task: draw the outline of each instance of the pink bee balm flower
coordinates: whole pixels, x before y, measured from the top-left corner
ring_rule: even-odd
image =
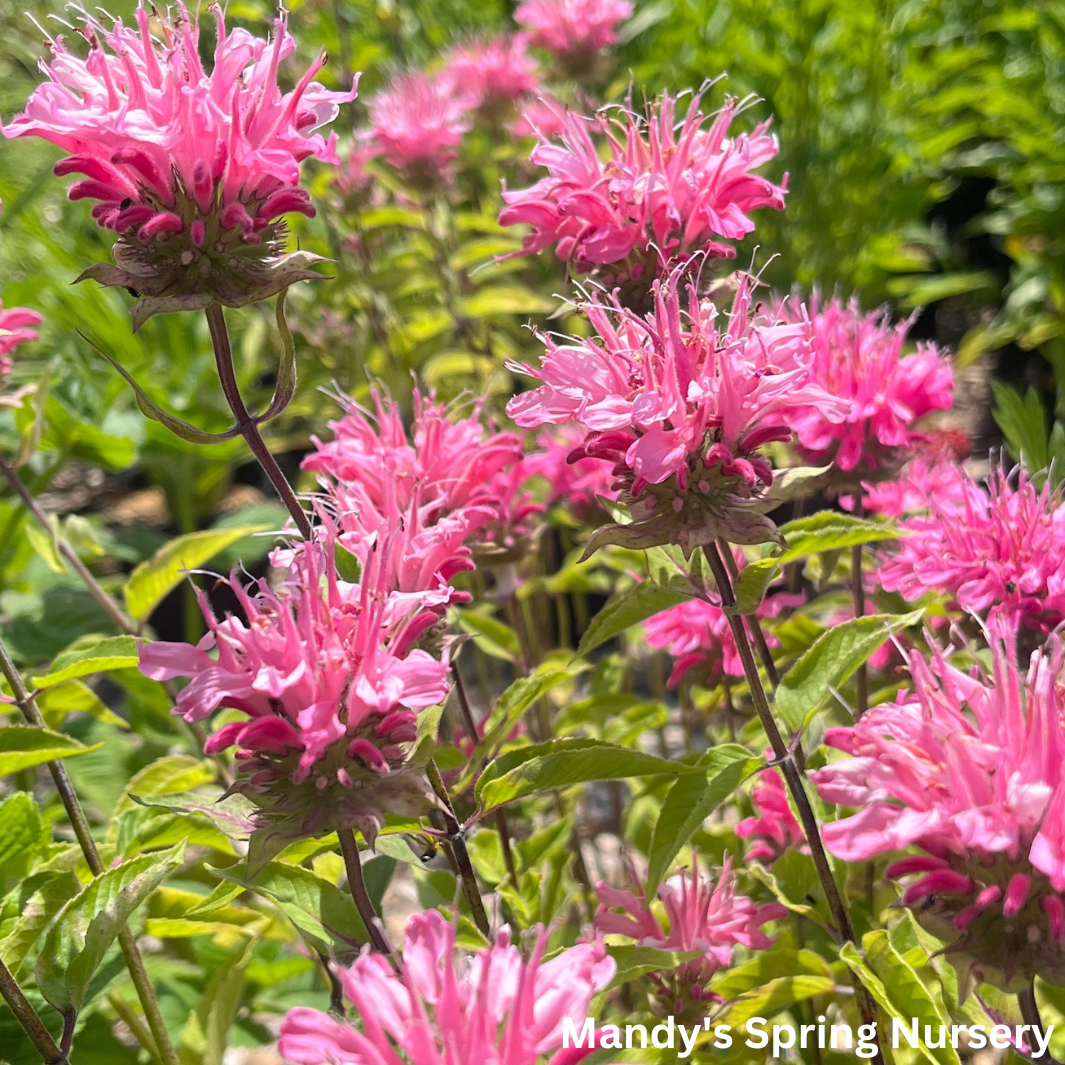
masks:
[[[741,678],[745,674],[727,616],[719,606],[696,599],[689,599],[644,621],[645,637],[649,646],[658,650],[666,650],[676,659],[669,681],[670,686],[676,686],[687,673],[698,670],[702,681],[717,681],[723,676]],[[759,618],[778,617],[781,611],[803,605],[806,597],[777,590],[763,598],[756,612]],[[766,642],[771,648],[780,645],[771,632],[765,632]],[[741,552],[734,551],[735,560],[742,567],[744,560]]]
[[[545,479],[548,486],[547,506],[565,504],[576,517],[581,518],[600,510],[599,497],[613,499],[616,494],[613,489],[613,477],[611,465],[602,459],[586,457],[583,448],[585,433],[581,427],[571,424],[563,424],[551,430],[544,430],[536,437],[540,449],[526,457],[525,465],[529,474]]]
[[[501,37],[485,41],[475,40],[455,47],[447,54],[445,67],[440,76],[443,83],[449,85],[459,94],[470,98],[489,118],[510,106],[514,101],[535,91],[540,86],[537,61],[528,53],[525,40],[521,36]]]
[[[746,861],[759,861],[769,865],[788,849],[800,849],[808,853],[809,849],[802,828],[790,808],[784,782],[777,769],[770,768],[760,772],[758,785],[752,789],[751,796],[757,816],[746,818],[737,825],[735,830],[738,837],[749,841],[745,851]]]
[[[58,175],[83,175],[69,190],[71,199],[94,199],[93,218],[120,236],[115,249],[117,267],[102,264],[85,272],[103,283],[131,288],[145,296],[168,299],[175,310],[202,307],[213,300],[236,306],[267,297],[306,275],[307,257],[279,256],[280,220],[287,213],[315,214],[307,192],[300,187],[300,164],[310,156],[336,164],[335,133],[326,140],[317,130],[337,117],[340,104],[354,99],[355,92],[331,92],[311,79],[326,61],[322,54],[287,95],[277,85],[279,63],[296,49],[283,16],[277,19],[273,41],[257,39],[243,29],[226,30],[220,8],[216,8],[217,34],[213,71],[206,72],[199,57],[199,30],[180,3],[176,23],[156,15],[162,40],[152,37],[149,12],[138,6],[135,31],[116,20],[110,29],[83,12],[81,33],[90,43],[86,59],[69,52],[61,38],[53,43],[54,61],[41,67],[49,79],[32,94],[25,112],[1,130],[6,137],[40,136],[69,153],[55,168]]]
[[[616,26],[631,17],[634,9],[630,0],[523,0],[514,12],[515,21],[529,31],[531,44],[561,56],[573,57],[597,52],[617,42]]]
[[[370,100],[369,113],[373,142],[384,159],[417,187],[432,188],[450,178],[451,168],[464,134],[470,129],[469,111],[477,105],[477,99],[469,94],[460,92],[445,78],[417,72],[397,75],[386,89]]]
[[[937,499],[946,507],[964,505],[966,476],[959,462],[935,458],[929,459],[919,455],[904,466],[894,479],[875,483],[863,482],[863,507],[870,513],[896,519],[928,511],[931,500]]]
[[[944,486],[931,485],[926,498],[926,512],[904,519],[899,526],[903,536],[894,552],[886,556],[877,576],[882,586],[912,601],[931,591],[950,596],[962,610],[1023,620],[1047,631],[1065,619],[1065,500],[1048,484],[1038,490],[1022,468],[1015,474],[1015,485],[1002,469],[993,471],[986,489],[966,475]]]
[[[916,353],[902,355],[902,350],[912,319],[892,325],[886,307],[863,316],[855,300],[845,305],[837,298],[822,305],[816,290],[810,303],[810,319],[813,324],[814,378],[830,393],[846,401],[849,408],[843,421],[833,421],[812,404],[794,422],[799,441],[815,462],[833,461],[843,470],[880,467],[925,438],[914,430],[914,422],[933,411],[949,409],[952,401],[953,377],[949,359],[932,344],[919,343]]]
[[[662,1001],[667,1012],[683,1017],[689,1004],[698,1012],[699,1004],[716,998],[707,985],[717,970],[730,966],[737,946],[759,951],[772,945],[772,941],[761,929],[765,923],[785,917],[788,911],[780,904],[757,905],[748,897],[737,894],[730,858],[726,862],[716,885],[693,870],[682,869],[659,886],[658,893],[668,921],[668,931],[653,912],[642,889],[639,894],[597,883],[599,906],[593,923],[598,933],[628,936],[640,946],[679,952],[704,951],[702,958],[686,963],[674,971],[656,973],[652,980],[655,996]]]
[[[530,159],[548,170],[547,175],[530,188],[503,193],[507,206],[498,217],[501,225],[529,224],[521,254],[533,254],[554,243],[558,257],[571,263],[578,273],[592,273],[609,288],[620,285],[632,294],[631,302],[645,302],[650,281],[667,263],[702,252],[715,257],[733,257],[735,249],[721,241],[741,239],[755,228],[748,214],[759,207],[783,208],[785,189],[751,173],[776,155],[778,144],[762,124],[749,135],[726,136],[738,105],[730,99],[706,129],[698,94],[691,100],[683,123],[675,122],[675,100],[666,94],[641,117],[628,108],[615,120],[602,111],[592,119],[567,111],[559,145],[544,132]],[[601,136],[606,156],[601,154],[592,133]]]
[[[303,468],[320,474],[326,484],[338,484],[365,494],[369,504],[384,514],[388,496],[400,511],[408,510],[416,496],[424,508],[423,524],[433,524],[443,515],[474,507],[502,512],[506,507],[494,486],[496,476],[524,458],[520,436],[511,432],[496,432],[483,425],[479,404],[465,417],[453,418],[445,405],[414,391],[414,414],[409,435],[398,406],[389,398],[372,391],[375,415],[371,416],[351,400],[340,399],[348,406],[343,418],[329,423],[335,437],[329,441],[312,438],[316,449],[303,462]]]
[[[772,467],[758,449],[768,442],[791,439],[790,418],[796,409],[815,402],[838,412],[842,406],[811,379],[808,325],[776,323],[753,315],[749,283],[742,280],[728,321],[689,284],[687,308],[683,308],[677,291],[684,271],[677,269],[667,283],[654,283],[654,311],[646,316],[593,300],[585,311],[596,334],[589,338],[542,338],[547,351],[539,368],[514,367],[541,380],[542,386],[513,398],[506,409],[520,427],[531,428],[573,420],[586,430],[584,453],[613,463],[621,500],[633,512],[633,524],[604,526],[589,539],[589,551],[611,541],[637,550],[673,541],[688,552],[721,536],[734,543],[751,544],[780,538],[778,531],[762,512],[771,508]]]
[[[1058,638],[1032,655],[1027,677],[1019,673],[1012,634],[1004,625],[992,634],[993,667],[990,676],[958,671],[937,651],[930,665],[915,651],[908,657],[915,690],[910,696],[869,709],[853,727],[827,729],[824,742],[849,756],[810,774],[825,801],[861,808],[858,813],[826,825],[823,839],[830,852],[847,861],[860,861],[913,846],[922,852],[889,865],[887,875],[894,879],[918,874],[902,896],[922,924],[947,943],[960,968],[1013,992],[1027,985],[1035,973],[1054,983],[1065,978],[1065,695],[1061,680],[1065,656]]]
[[[561,135],[566,127],[566,106],[552,96],[543,96],[530,99],[521,105],[519,117],[510,125],[511,132],[516,136],[524,137],[533,136],[546,140]]]
[[[38,339],[38,334],[33,327],[39,325],[43,319],[39,313],[25,308],[16,307],[5,310],[0,302],[0,381],[10,373],[13,361],[8,357],[19,344]]]
[[[561,1050],[564,1019],[582,1028],[592,997],[612,979],[616,967],[599,940],[575,945],[543,962],[547,936],[541,928],[530,955],[522,956],[505,928],[498,933],[494,944],[471,955],[455,946],[455,927],[435,910],[409,918],[399,973],[382,955],[364,952],[350,968],[337,971],[343,990],[362,1022],[361,1029],[308,1007],[292,1009],[282,1022],[279,1045],[281,1056],[297,1065],[404,1065],[450,1065],[476,1062],[485,1065],[534,1065],[549,1055],[550,1065],[571,1065],[591,1051]]]
[[[211,754],[236,745],[241,777],[237,787],[260,807],[260,826],[287,837],[319,835],[340,827],[356,827],[372,840],[388,813],[424,814],[433,802],[419,773],[407,771],[419,712],[446,699],[449,691],[448,663],[413,645],[448,602],[447,590],[413,593],[396,592],[389,542],[383,539],[364,559],[361,585],[339,580],[331,556],[322,569],[318,552],[304,550],[298,555],[285,592],[279,597],[261,580],[249,592],[233,577],[228,583],[248,622],[232,616],[217,621],[201,592],[201,604],[210,632],[198,645],[156,642],[142,647],[140,669],[153,679],[191,678],[178,697],[175,710],[189,721],[203,721],[219,708],[235,709],[248,717],[223,726],[209,738],[205,750]]]

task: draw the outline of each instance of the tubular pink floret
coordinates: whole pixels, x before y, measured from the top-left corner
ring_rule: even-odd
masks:
[[[1054,895],[1047,895],[1041,901],[1041,907],[1048,918],[1052,936],[1055,941],[1061,941],[1065,934],[1065,906],[1060,898]]]
[[[1003,912],[1006,917],[1014,917],[1022,909],[1027,899],[1031,881],[1030,877],[1022,873],[1016,873],[1009,879],[1003,902]]]

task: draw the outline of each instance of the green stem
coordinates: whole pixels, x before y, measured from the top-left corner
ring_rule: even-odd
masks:
[[[257,425],[244,404],[236,377],[231,346],[222,306],[214,302],[205,310],[215,354],[216,363],[223,392],[236,420],[236,426],[294,520],[302,536],[307,540],[312,539],[312,529],[308,516],[262,437]]]
[[[118,935],[120,948],[137,992],[150,1029],[166,1065],[180,1065],[162,1018],[157,999],[135,939],[127,926]],[[91,873],[95,877],[102,875],[105,870],[87,819],[65,767],[58,761],[48,762],[48,769]],[[28,724],[40,728],[46,727],[45,722],[9,655],[4,642],[0,638],[0,669],[7,680],[17,705]]]
[[[18,1023],[46,1065],[67,1065],[67,1058],[57,1045],[40,1017],[26,998],[19,985],[4,963],[0,960],[0,994]]]
[[[856,943],[856,938],[850,916],[832,872],[820,833],[820,829],[805,787],[804,778],[794,756],[785,743],[771,711],[758,671],[746,629],[740,616],[729,612],[735,605],[735,597],[727,568],[715,544],[709,544],[705,550],[739,653],[756,711],[798,810],[814,864],[840,939]],[[864,987],[858,984],[856,994],[864,1023],[874,1023],[876,1018],[875,1007]],[[883,1062],[878,1050],[875,1060]]]
[[[338,829],[338,837],[347,873],[349,890],[365,926],[371,943],[375,951],[388,956],[392,956],[392,949],[379,923],[378,917],[370,900],[363,875],[357,842],[352,829]]]
[[[57,535],[47,515],[22,481],[15,469],[4,459],[0,457],[0,472],[45,533],[55,539],[56,548],[79,577],[96,600],[124,633],[133,634],[136,630],[134,624],[125,615],[111,596],[106,592],[65,539]]]
[[[480,894],[462,831],[455,814],[446,788],[440,776],[434,760],[430,760],[426,767],[427,777],[434,792],[440,801],[449,843],[459,871],[459,876],[465,896],[475,923],[486,939],[490,937],[490,924]]]

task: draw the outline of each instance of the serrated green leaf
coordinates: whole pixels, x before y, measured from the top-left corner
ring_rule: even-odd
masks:
[[[69,713],[83,713],[109,725],[123,729],[129,729],[129,724],[110,709],[89,686],[80,680],[70,680],[39,690],[35,700],[48,728],[59,729]]]
[[[51,761],[85,754],[103,747],[103,742],[88,747],[68,736],[46,729],[18,725],[0,727],[0,777]]]
[[[774,557],[755,561],[746,565],[740,573],[735,588],[736,612],[744,615],[754,614],[761,602],[768,587],[780,575],[780,564]]]
[[[17,792],[0,801],[0,870],[29,853],[34,851],[49,838],[49,833],[42,820],[36,803],[32,796],[24,792]]]
[[[671,951],[648,947],[627,944],[625,945],[607,945],[607,952],[616,962],[616,971],[609,987],[615,988],[651,972],[670,972],[682,965],[703,956],[703,951]]]
[[[132,617],[139,622],[147,619],[158,604],[183,579],[187,572],[203,565],[228,546],[245,537],[269,531],[271,527],[266,524],[233,528],[215,529],[194,532],[178,537],[165,545],[150,558],[136,567],[130,576],[125,589],[126,607]]]
[[[583,656],[632,626],[692,597],[681,592],[664,589],[649,581],[636,585],[624,592],[612,597],[592,620],[581,639],[577,653]]]
[[[862,952],[852,943],[843,944],[839,956],[847,964],[880,1006],[893,1018],[898,1018],[909,1031],[915,1019],[919,1022],[919,1032],[923,1033],[925,1024],[931,1025],[933,1031],[938,1031],[939,1025],[951,1023],[943,1014],[914,970],[891,945],[887,931],[875,930],[863,936]],[[960,1065],[959,1053],[949,1045],[942,1048],[930,1048],[919,1038],[919,1052],[934,1065]]]
[[[666,872],[681,849],[708,815],[749,776],[764,763],[738,744],[724,744],[711,750],[701,768],[703,772],[678,777],[664,800],[654,827],[648,858],[647,895],[653,896]]]
[[[786,542],[785,550],[772,560],[782,566],[815,553],[841,550],[848,547],[896,539],[899,534],[891,526],[832,511],[822,511],[812,515],[792,521],[781,527],[781,533]]]
[[[510,751],[490,763],[479,779],[474,793],[483,812],[536,792],[593,781],[641,776],[702,772],[697,768],[637,751],[592,740],[564,738]]]
[[[33,874],[14,889],[4,901],[6,907],[9,899],[14,903],[17,916],[11,921],[5,923],[0,941],[0,957],[17,977],[29,965],[35,954],[34,947],[66,903],[78,893],[81,884],[72,870],[50,870]]]
[[[133,859],[105,872],[90,882],[83,891],[65,905],[47,935],[36,969],[38,987],[49,1003],[62,1013],[79,1010],[94,974],[105,954],[133,913],[168,875],[181,865],[184,854],[184,844],[179,844],[169,850]]]
[[[870,615],[856,618],[833,627],[821,635],[783,678],[775,694],[776,707],[785,723],[794,731],[801,729],[807,719],[831,694],[830,689],[839,687],[894,633],[919,623],[924,611],[919,610],[903,615]]]
[[[327,953],[333,952],[352,953],[368,940],[364,924],[350,895],[333,884],[302,867],[276,861],[266,863],[250,881],[231,869],[206,868],[215,875],[272,901],[310,944]]]
[[[46,674],[31,678],[33,683],[39,689],[53,686],[66,681],[102,672],[135,667],[139,660],[137,641],[131,636],[117,636],[100,640],[87,646],[64,652],[56,657]]]

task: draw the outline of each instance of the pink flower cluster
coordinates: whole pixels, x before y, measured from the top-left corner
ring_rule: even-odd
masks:
[[[687,673],[698,670],[701,682],[718,681],[723,676],[741,678],[744,672],[728,617],[720,607],[699,599],[689,599],[644,621],[645,636],[649,647],[667,652],[676,659],[669,681],[670,686],[676,686]],[[781,611],[804,605],[805,596],[779,591],[764,597],[756,612],[759,618],[778,617]],[[779,646],[779,641],[768,631],[765,635],[769,647]],[[737,562],[741,567],[744,560],[740,551],[733,551]]]
[[[809,308],[814,356],[812,368],[816,380],[833,395],[845,400],[849,408],[843,420],[831,420],[814,404],[801,412],[794,424],[801,445],[815,462],[834,461],[840,469],[848,471],[860,466],[876,469],[924,438],[914,430],[914,422],[932,411],[949,409],[952,401],[953,376],[949,360],[931,344],[918,344],[917,352],[904,356],[901,351],[913,319],[892,326],[886,307],[863,316],[855,300],[845,305],[837,297],[822,305],[818,292],[813,293]]]
[[[593,301],[585,308],[595,336],[561,341],[542,336],[547,351],[539,368],[516,367],[542,381],[542,386],[511,399],[507,409],[519,426],[531,428],[573,420],[585,429],[584,453],[610,462],[635,519],[631,525],[606,527],[599,541],[641,548],[673,541],[687,552],[722,535],[734,543],[760,543],[780,535],[760,511],[765,490],[773,484],[773,470],[758,448],[770,442],[791,439],[790,419],[798,409],[817,403],[829,414],[846,409],[812,379],[808,326],[761,319],[752,312],[750,286],[743,280],[723,329],[717,307],[701,300],[690,284],[686,309],[678,295],[684,272],[678,268],[668,281],[654,284],[654,310],[644,318],[619,306]]]
[[[526,458],[525,467],[529,475],[544,478],[548,487],[546,506],[565,504],[576,518],[586,517],[600,509],[599,498],[614,499],[612,466],[602,459],[589,457],[584,454],[583,445],[585,434],[580,427],[572,424],[561,424],[550,430],[543,430],[537,437],[538,449]]]
[[[1011,630],[1004,625],[992,632],[993,668],[989,677],[956,669],[937,651],[930,666],[917,652],[909,655],[914,692],[898,701],[873,707],[852,727],[827,729],[824,741],[849,756],[811,774],[824,800],[859,809],[859,813],[825,825],[824,844],[843,860],[860,861],[915,845],[923,853],[889,865],[888,877],[920,876],[903,893],[903,900],[936,935],[950,943],[953,954],[1004,989],[1026,985],[1035,972],[1052,981],[1065,975],[1065,693],[1061,680],[1065,657],[1059,639],[1033,654],[1026,678],[1018,669]]]
[[[455,943],[455,927],[434,910],[414,915],[408,922],[400,972],[395,972],[385,956],[365,953],[338,974],[344,993],[362,1020],[362,1030],[315,1009],[291,1009],[282,1024],[279,1045],[280,1055],[297,1065],[404,1065],[448,1065],[477,1062],[486,1065],[531,1065],[550,1054],[550,1065],[572,1065],[591,1050],[561,1049],[564,1018],[581,1028],[593,996],[610,982],[616,967],[598,939],[573,946],[544,961],[547,936],[541,928],[530,956],[522,957],[506,929],[499,932],[493,945],[470,956],[460,952]]]
[[[352,100],[356,92],[331,92],[312,80],[326,59],[320,55],[291,92],[282,96],[277,83],[279,63],[296,48],[282,16],[276,22],[273,42],[259,40],[240,28],[227,33],[219,7],[213,71],[207,74],[199,58],[199,29],[179,2],[177,23],[158,18],[162,41],[152,36],[148,10],[136,8],[137,31],[117,21],[108,29],[84,12],[82,34],[90,45],[86,59],[68,51],[61,37],[53,43],[54,61],[42,68],[49,79],[32,94],[25,111],[2,130],[6,137],[41,136],[70,154],[55,166],[57,175],[83,174],[70,190],[71,199],[96,199],[93,216],[102,225],[142,244],[184,236],[190,249],[208,249],[214,242],[256,244],[280,217],[288,212],[315,213],[307,193],[299,185],[300,163],[311,156],[335,163],[335,133],[325,140],[316,130],[336,118],[340,104]]]
[[[592,119],[573,113],[566,114],[560,143],[554,143],[545,130],[530,159],[548,170],[547,176],[527,189],[503,192],[507,206],[498,217],[502,225],[527,224],[532,230],[523,240],[522,254],[533,254],[554,243],[558,257],[571,263],[579,273],[597,272],[608,285],[634,286],[646,292],[651,278],[661,273],[665,264],[700,252],[719,257],[732,257],[736,251],[723,240],[739,240],[755,228],[748,214],[759,207],[783,208],[785,188],[752,173],[777,155],[777,143],[762,124],[751,133],[729,138],[728,133],[738,103],[729,99],[707,129],[698,94],[690,102],[683,123],[675,123],[675,100],[666,94],[641,117],[628,108],[615,120],[602,111]],[[601,137],[605,159],[592,133]]]
[[[397,74],[383,91],[374,96],[369,105],[369,128],[358,135],[365,152],[381,156],[418,188],[429,189],[451,179],[453,166],[463,139],[478,115],[493,123],[499,119],[518,101],[528,100],[538,88],[540,79],[537,62],[527,51],[525,39],[520,34],[458,44],[447,53],[443,68],[434,73],[418,71]]]
[[[358,827],[371,841],[389,812],[423,813],[430,803],[426,783],[404,772],[420,711],[444,701],[449,693],[448,662],[414,645],[447,604],[450,590],[397,591],[396,556],[386,534],[363,554],[360,584],[339,579],[331,552],[302,551],[295,555],[284,594],[275,594],[264,580],[245,590],[235,575],[227,582],[247,621],[231,615],[218,621],[201,592],[200,601],[210,631],[197,646],[160,642],[141,647],[140,670],[156,681],[192,678],[177,698],[176,711],[192,722],[205,720],[221,707],[238,711],[248,718],[224,725],[209,738],[205,750],[212,754],[235,745],[244,780],[239,787],[261,807],[263,826],[287,837],[319,835],[339,827]]]
[[[1012,478],[1000,469],[993,472],[986,488],[969,477],[940,469],[927,482],[923,510],[899,523],[903,536],[894,552],[886,556],[878,575],[880,585],[913,601],[930,591],[950,596],[962,610],[1023,620],[1049,631],[1065,618],[1065,501],[1048,483],[1038,490],[1023,469]],[[916,495],[906,503],[915,509]]]
[[[388,163],[406,174],[413,183],[430,186],[438,182],[440,173],[447,173],[457,154],[463,136],[471,128],[469,115],[474,105],[472,96],[453,91],[453,86],[440,77],[418,72],[398,74],[386,89],[371,99],[369,107],[370,141]]]
[[[663,999],[669,1012],[679,1016],[685,1014],[686,1002],[695,1006],[713,997],[707,986],[715,972],[731,964],[737,945],[757,951],[772,946],[772,941],[762,930],[763,924],[787,916],[786,908],[778,904],[757,905],[748,897],[738,894],[730,859],[725,865],[716,884],[700,875],[696,869],[679,871],[659,886],[658,893],[669,923],[666,930],[651,909],[645,894],[614,888],[601,881],[597,886],[599,904],[594,923],[596,930],[604,934],[618,934],[632,938],[640,946],[680,952],[702,951],[704,956],[667,973],[656,974],[656,997]]]
[[[630,0],[522,0],[514,14],[515,21],[527,29],[532,45],[562,56],[574,56],[594,53],[618,42],[616,26],[631,17],[634,9]]]
[[[525,38],[520,34],[484,40],[474,40],[454,46],[445,57],[445,65],[441,74],[442,84],[451,91],[470,100],[473,106],[490,114],[496,109],[529,96],[539,89],[540,77],[537,61],[528,52]]]
[[[804,850],[808,853],[809,848],[801,826],[791,810],[784,782],[778,770],[769,768],[759,773],[759,784],[752,789],[751,796],[757,815],[743,820],[736,826],[736,835],[740,838],[750,841],[745,851],[745,859],[769,865],[789,849]]]
[[[43,320],[40,314],[26,308],[16,307],[5,310],[0,302],[0,381],[10,373],[12,366],[11,353],[20,344],[38,339],[38,334],[33,327],[39,325]]]
[[[320,474],[326,494],[322,511],[329,534],[359,558],[385,529],[397,530],[399,589],[410,591],[446,587],[455,573],[472,568],[470,544],[481,550],[505,548],[526,533],[529,520],[540,510],[523,486],[530,472],[524,467],[522,443],[517,433],[486,430],[478,404],[466,417],[452,418],[445,406],[414,391],[414,416],[409,437],[397,404],[373,392],[375,412],[373,420],[352,401],[342,419],[329,423],[335,437],[325,442],[314,438],[316,450],[303,461],[303,468]]]

